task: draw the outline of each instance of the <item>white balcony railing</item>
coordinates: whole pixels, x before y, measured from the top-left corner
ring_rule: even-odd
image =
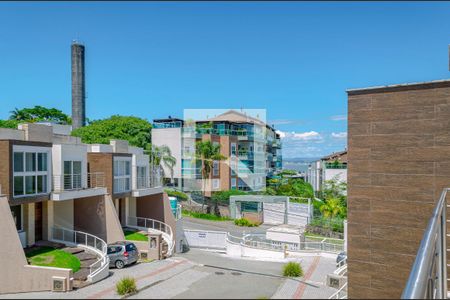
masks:
[[[85,173],[84,176],[81,174],[76,174],[56,175],[52,176],[53,180],[53,191],[58,192],[76,190],[84,189],[93,188],[105,187],[105,182],[104,173],[100,172],[96,172],[94,173]],[[86,182],[83,182],[83,177],[87,177]]]
[[[88,281],[95,282],[107,277],[109,272],[109,258],[107,255],[107,245],[105,241],[91,234],[59,227],[52,227],[50,240],[68,245],[80,247],[96,254],[98,258],[96,261],[89,266],[89,270]]]

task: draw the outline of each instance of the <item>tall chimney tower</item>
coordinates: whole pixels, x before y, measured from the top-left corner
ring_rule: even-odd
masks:
[[[72,42],[71,49],[71,61],[72,83],[72,130],[85,126],[85,46],[75,41]]]

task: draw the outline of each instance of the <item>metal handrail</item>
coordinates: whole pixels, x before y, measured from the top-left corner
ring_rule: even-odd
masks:
[[[163,240],[164,238],[168,244],[169,248],[169,255],[173,254],[173,250],[175,245],[173,235],[173,231],[170,225],[160,221],[148,218],[128,216],[127,219],[127,226],[142,229],[150,229],[158,231],[162,233]]]
[[[446,246],[446,199],[447,193],[450,189],[446,188],[442,192],[439,200],[434,209],[422,239],[413,265],[407,282],[401,297],[403,299],[421,299],[425,298],[429,299],[440,298],[440,299],[447,298],[447,275]]]
[[[82,232],[60,227],[52,227],[51,236],[51,240],[56,242],[60,242],[64,244],[69,244],[83,247],[97,254],[100,258],[89,266],[89,273],[88,277],[92,278],[100,272],[107,267],[109,268],[109,258],[107,254],[107,246],[106,242],[98,237],[88,233]]]
[[[348,281],[344,283],[341,288],[340,288],[327,299],[347,299],[347,291]],[[340,295],[343,294],[342,296]]]

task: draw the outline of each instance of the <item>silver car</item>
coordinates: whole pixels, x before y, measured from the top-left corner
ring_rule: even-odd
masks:
[[[137,262],[139,257],[138,250],[134,243],[130,242],[116,242],[116,243],[108,245],[107,250],[107,254],[110,260],[110,267],[115,267],[118,269],[122,269],[124,266],[133,264]]]

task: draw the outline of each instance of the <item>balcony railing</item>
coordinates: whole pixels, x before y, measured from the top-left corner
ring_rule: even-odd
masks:
[[[325,168],[328,169],[347,169],[347,164],[341,163],[325,163]]]
[[[58,192],[76,190],[94,188],[105,187],[105,180],[104,173],[100,172],[95,172],[93,173],[85,173],[84,176],[82,174],[77,174],[55,175],[53,177],[53,191]],[[83,182],[83,178],[85,175],[87,179],[86,183]]]
[[[131,176],[127,176],[129,177],[124,177],[114,178],[114,193],[119,193],[130,192],[131,190]]]
[[[161,187],[162,185],[162,177],[160,176],[154,175],[156,176],[142,177],[137,177],[137,180],[136,185],[137,189],[141,189],[152,188]]]
[[[434,209],[422,239],[413,265],[407,282],[401,297],[403,299],[442,299],[447,298],[447,259],[446,254],[447,250],[446,243],[447,233],[446,235],[447,225],[446,213],[447,203],[446,199],[447,193],[450,189],[446,187],[443,191]]]

